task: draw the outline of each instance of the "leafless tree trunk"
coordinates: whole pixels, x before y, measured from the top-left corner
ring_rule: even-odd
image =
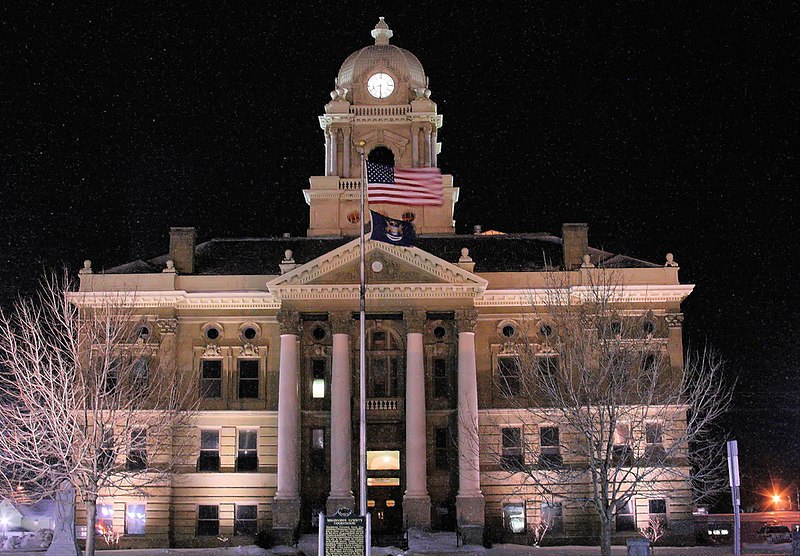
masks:
[[[173,444],[174,430],[187,425],[194,402],[194,390],[181,380],[173,354],[160,343],[155,324],[133,314],[135,295],[107,296],[74,292],[68,279],[51,276],[44,281],[36,298],[19,300],[12,312],[0,315],[0,367],[3,371],[0,389],[0,477],[8,493],[34,500],[53,496],[62,483],[70,484],[86,506],[87,524],[86,554],[94,554],[97,497],[119,492],[146,495],[149,487],[167,484],[180,455]]]
[[[667,325],[649,310],[626,300],[625,286],[613,270],[595,269],[585,273],[592,282],[578,286],[558,282],[557,276],[532,300],[533,310],[522,317],[524,329],[503,348],[508,358],[501,369],[498,387],[503,393],[505,409],[493,411],[491,428],[501,430],[500,442],[482,441],[483,464],[516,477],[512,482],[530,487],[546,500],[568,501],[594,509],[599,519],[601,554],[610,556],[612,536],[618,512],[637,494],[655,498],[668,494],[670,481],[691,481],[697,500],[725,488],[724,443],[717,437],[716,420],[729,408],[733,382],[723,375],[721,362],[708,351],[686,357],[683,363],[669,360]],[[503,427],[523,423],[519,433],[506,432]],[[552,430],[537,429],[543,423],[549,423]]]

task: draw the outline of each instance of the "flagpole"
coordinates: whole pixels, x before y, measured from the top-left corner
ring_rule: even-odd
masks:
[[[366,290],[365,279],[365,192],[366,188],[365,177],[365,141],[359,141],[361,183],[360,192],[360,238],[359,242],[360,250],[360,277],[359,300],[360,317],[359,324],[359,451],[359,476],[360,480],[359,497],[359,503],[360,515],[367,516],[366,439],[366,367],[365,348],[366,344],[365,337],[365,294]]]

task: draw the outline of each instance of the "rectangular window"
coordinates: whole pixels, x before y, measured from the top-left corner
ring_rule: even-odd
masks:
[[[665,458],[665,451],[663,445],[663,426],[659,423],[646,423],[645,436],[646,445],[645,448],[645,459],[650,462],[657,464],[663,462]]]
[[[126,510],[125,533],[128,535],[145,535],[146,517],[146,504],[134,503],[136,504],[126,504]]]
[[[142,470],[146,469],[148,465],[147,458],[147,430],[143,428],[132,429],[131,434],[127,466],[129,470]]]
[[[135,392],[141,395],[145,395],[149,382],[149,375],[150,359],[147,357],[139,357],[134,361],[132,369],[132,384]]]
[[[435,430],[435,465],[436,469],[449,469],[448,437],[448,428],[444,427],[437,427]]]
[[[200,432],[200,450],[197,468],[199,472],[218,472],[220,468],[219,443],[219,430],[213,429],[207,429]]]
[[[557,376],[559,371],[559,364],[558,357],[554,356],[539,356],[537,359],[537,365],[539,373],[546,378],[551,378]]]
[[[326,365],[325,359],[312,359],[312,397],[316,399],[321,399],[325,397],[325,387]]]
[[[115,457],[114,434],[113,427],[109,426],[105,426],[103,429],[103,435],[100,448],[97,454],[97,463],[98,469],[106,471],[112,468],[114,464]]]
[[[309,463],[312,471],[324,471],[326,467],[325,464],[325,428],[312,428],[311,433],[310,458]]]
[[[664,523],[666,523],[667,517],[667,505],[665,499],[650,499],[648,502],[649,515],[650,519],[654,518],[659,519]]]
[[[113,396],[117,394],[118,390],[117,391],[119,372],[118,368],[119,362],[115,359],[108,360],[108,366],[105,370],[105,375],[104,394],[107,396]]]
[[[241,429],[238,433],[238,448],[236,464],[236,468],[237,472],[258,472],[257,439],[257,429]]]
[[[522,429],[517,427],[506,427],[501,429],[502,444],[501,465],[505,470],[512,471],[524,470],[524,463],[522,439]]]
[[[242,399],[255,399],[259,397],[259,360],[255,359],[241,359],[238,361],[239,373],[238,398]]]
[[[632,499],[627,500],[618,500],[616,503],[616,531],[636,531],[636,523],[634,503]]]
[[[630,430],[630,425],[627,423],[617,423],[615,427],[612,461],[616,465],[630,465],[632,457],[632,452]]]
[[[216,359],[205,359],[201,361],[201,395],[205,398],[217,399],[221,398],[222,388],[222,360]]]
[[[96,520],[95,525],[97,535],[104,535],[113,532],[113,504],[104,502],[96,504]]]
[[[219,507],[216,505],[199,505],[198,508],[197,531],[197,536],[215,536],[219,535]]]
[[[447,398],[449,393],[448,389],[447,370],[446,359],[442,358],[435,358],[433,361],[433,393],[435,398]]]
[[[564,532],[563,515],[563,508],[562,503],[553,501],[554,502],[543,502],[541,506],[541,521],[548,524],[548,532],[554,534],[560,534]]]
[[[540,465],[544,467],[556,467],[562,465],[563,461],[560,451],[560,436],[558,427],[540,427]]]
[[[498,360],[500,387],[503,394],[509,396],[519,396],[521,392],[521,371],[519,363],[516,357],[500,357]]]
[[[503,525],[505,530],[514,534],[519,534],[524,533],[526,528],[525,515],[525,507],[524,503],[510,503],[508,504],[504,504],[502,509],[503,513]]]
[[[234,535],[240,535],[255,536],[258,530],[257,523],[257,505],[235,505],[235,520]]]

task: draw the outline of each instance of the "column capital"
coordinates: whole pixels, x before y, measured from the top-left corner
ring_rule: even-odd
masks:
[[[298,311],[282,310],[278,312],[277,317],[281,334],[288,334],[299,335],[300,331],[300,321]]]
[[[404,323],[406,327],[407,333],[423,333],[426,317],[425,312],[416,310],[408,310],[403,312]]]
[[[333,334],[351,334],[353,321],[351,312],[343,311],[339,312],[335,312],[329,313],[329,320]]]
[[[168,334],[175,334],[177,329],[178,324],[178,320],[175,318],[169,318],[165,319],[156,319],[156,326],[158,327],[159,333],[163,335]]]
[[[478,313],[475,309],[466,309],[457,311],[456,310],[455,319],[459,333],[466,332],[474,332],[476,326]]]

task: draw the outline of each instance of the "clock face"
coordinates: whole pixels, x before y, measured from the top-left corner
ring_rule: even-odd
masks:
[[[367,85],[368,92],[375,98],[387,98],[394,91],[394,80],[388,74],[382,73],[376,73],[369,78]]]

